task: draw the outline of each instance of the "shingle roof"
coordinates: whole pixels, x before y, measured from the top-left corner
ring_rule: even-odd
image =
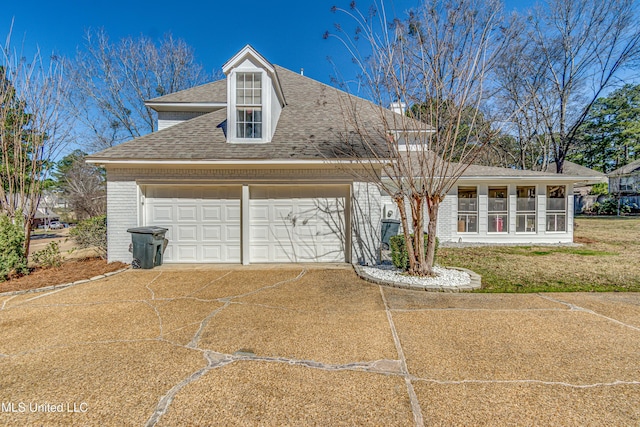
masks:
[[[158,103],[180,103],[185,102],[189,103],[194,102],[217,102],[222,103],[226,102],[227,95],[226,84],[226,80],[220,80],[205,84],[188,89],[166,95],[149,100],[149,102]]]
[[[345,119],[342,106],[346,99],[357,104],[361,113],[362,124],[372,128],[379,124],[379,107],[365,100],[351,96],[334,88],[280,67],[275,66],[287,103],[281,113],[272,141],[268,143],[227,143],[223,131],[216,127],[227,118],[227,108],[218,110],[116,146],[90,156],[91,160],[256,160],[260,159],[283,160],[317,160],[349,157],[343,153],[344,142],[340,135],[345,133]],[[226,102],[226,81],[222,80],[154,99],[153,102]],[[385,114],[394,115],[392,111],[386,110]]]
[[[601,172],[595,170],[575,163],[565,159],[563,167],[563,174],[567,175],[578,176],[582,176],[592,178],[597,177],[604,178],[605,174]],[[550,162],[546,170],[548,172],[555,173],[557,169],[556,162]]]
[[[640,159],[639,159],[615,170],[610,172],[607,176],[617,176],[630,174],[640,169]]]

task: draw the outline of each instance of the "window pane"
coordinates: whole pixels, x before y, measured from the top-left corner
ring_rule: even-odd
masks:
[[[253,137],[256,138],[261,138],[262,136],[262,127],[260,123],[256,123],[254,126],[254,133]]]
[[[516,216],[516,232],[536,232],[536,218],[535,214],[520,214]]]
[[[507,232],[508,219],[507,215],[501,214],[503,215],[488,215],[488,232]]]
[[[245,133],[244,132],[244,124],[242,123],[238,123],[237,126],[237,137],[240,138],[244,138]]]
[[[477,232],[477,215],[468,215],[458,215],[458,232]]]

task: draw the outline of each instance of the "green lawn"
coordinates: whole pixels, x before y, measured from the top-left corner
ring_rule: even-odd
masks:
[[[473,270],[482,276],[483,288],[477,292],[546,292],[579,291],[640,291],[640,218],[624,218],[582,217],[575,220],[574,241],[582,246],[542,246],[446,248],[439,248],[437,262],[442,265],[463,267]]]

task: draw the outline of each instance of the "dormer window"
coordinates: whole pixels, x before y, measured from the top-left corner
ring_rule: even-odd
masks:
[[[262,117],[262,77],[261,73],[236,73],[236,134],[238,138],[257,139],[262,139]]]
[[[274,67],[249,45],[247,45],[223,66],[223,71],[227,78],[227,114],[225,135],[228,143],[269,143],[274,135],[281,112],[286,104],[278,78]]]

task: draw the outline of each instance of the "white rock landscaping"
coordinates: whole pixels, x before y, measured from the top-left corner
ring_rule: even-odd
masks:
[[[471,290],[480,288],[480,277],[475,273],[465,269],[451,268],[446,268],[438,266],[434,266],[434,272],[438,275],[435,277],[421,277],[409,276],[403,271],[397,269],[391,265],[378,265],[376,266],[357,266],[356,271],[364,279],[375,283],[397,287],[438,291],[453,292]]]

